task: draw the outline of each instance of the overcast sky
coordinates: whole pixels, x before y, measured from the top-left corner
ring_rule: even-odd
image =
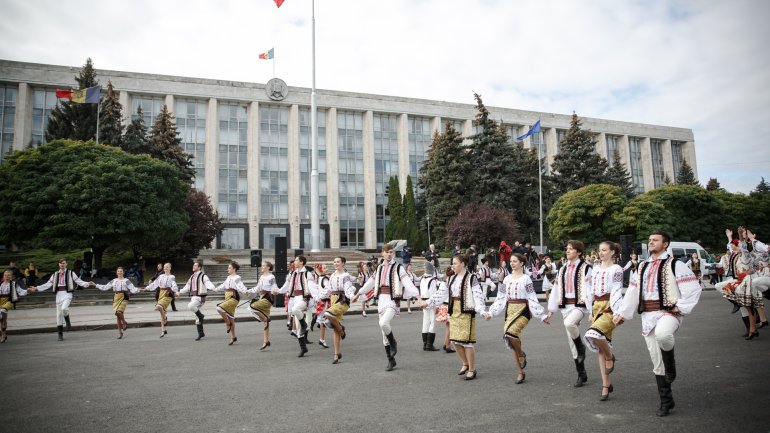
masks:
[[[694,131],[699,179],[703,183],[715,176],[729,192],[750,192],[763,176],[770,181],[770,51],[769,0],[622,1],[562,0],[317,0],[315,6],[316,28],[316,82],[317,88],[473,103],[472,91],[480,92],[486,105],[583,116],[689,128]],[[275,73],[292,86],[311,87],[311,0],[286,0],[279,10],[271,0],[0,0],[0,59],[78,66],[91,56],[96,68],[264,83],[274,75],[272,62],[258,59],[258,54],[275,46]]]

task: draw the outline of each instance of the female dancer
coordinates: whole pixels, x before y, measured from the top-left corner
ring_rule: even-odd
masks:
[[[450,323],[448,315],[449,297],[449,291],[445,290],[441,300],[442,304],[436,308],[436,323],[444,323],[444,333],[443,348],[446,354],[455,353],[454,344],[450,340]],[[444,276],[444,283],[445,285],[454,274],[451,266],[446,269]]]
[[[425,308],[434,308],[441,304],[444,293],[449,293],[450,299],[448,311],[450,323],[450,340],[454,342],[457,353],[462,363],[462,368],[458,375],[465,375],[464,380],[474,380],[477,375],[475,364],[476,322],[476,315],[485,312],[485,305],[483,296],[477,276],[468,270],[470,259],[468,255],[461,253],[452,258],[454,275],[450,278],[447,289],[440,290],[427,301],[420,301],[420,307]]]
[[[249,305],[249,310],[256,320],[263,323],[263,343],[259,350],[263,350],[271,345],[269,337],[269,330],[271,309],[274,304],[274,300],[272,292],[278,290],[275,277],[272,273],[274,266],[270,261],[264,261],[260,269],[261,273],[257,286],[249,290],[250,295],[255,298]]]
[[[330,299],[331,305],[324,314],[327,321],[332,327],[334,331],[333,343],[334,349],[334,353],[333,364],[337,364],[342,357],[341,350],[341,340],[346,337],[345,327],[341,323],[345,314],[350,306],[350,300],[355,294],[356,290],[352,283],[353,279],[346,271],[344,267],[346,262],[345,257],[339,256],[334,258],[333,264],[335,271],[329,279]]]
[[[231,337],[228,345],[231,345],[238,340],[235,334],[235,310],[240,299],[239,293],[247,293],[248,291],[237,272],[240,266],[237,262],[232,261],[228,267],[228,277],[223,283],[213,289],[215,291],[225,291],[225,300],[217,305],[217,310],[225,322],[226,327],[226,331]]]
[[[10,270],[6,270],[3,274],[3,278],[0,284],[0,343],[4,343],[7,339],[7,335],[6,333],[8,312],[15,308],[15,304],[18,300],[19,296],[25,296],[29,293],[16,283],[13,279],[13,272]]]
[[[515,383],[520,384],[524,382],[526,376],[524,370],[527,364],[525,352],[521,348],[520,334],[527,325],[533,315],[542,321],[546,318],[545,310],[539,303],[532,281],[529,276],[524,273],[526,259],[521,253],[513,253],[510,260],[511,274],[506,277],[499,291],[496,299],[487,312],[482,313],[485,320],[490,320],[494,316],[505,310],[504,331],[503,338],[508,348],[512,350],[518,371],[518,375]]]
[[[328,322],[325,316],[325,313],[330,305],[329,295],[330,297],[329,277],[326,275],[322,264],[318,263],[315,267],[316,280],[318,281],[318,286],[320,298],[316,304],[314,317],[311,326],[311,331],[314,323],[317,323],[320,330],[319,340],[318,344],[324,348],[328,348],[328,345],[325,340],[326,332],[326,326]]]
[[[615,357],[612,351],[612,334],[615,327],[613,320],[614,312],[619,311],[622,301],[623,269],[618,265],[614,263],[614,259],[620,252],[620,247],[617,243],[606,241],[600,244],[599,249],[600,265],[593,268],[591,289],[584,292],[584,296],[586,307],[591,313],[590,318],[591,325],[584,335],[588,348],[592,351],[598,353],[599,364],[602,381],[602,391],[600,401],[606,401],[609,397],[609,393],[613,392],[613,386],[609,375],[613,372],[615,365]]]
[[[369,279],[371,277],[371,273],[369,263],[361,261],[359,262],[357,267],[358,275],[357,280],[359,288],[365,284]],[[361,308],[363,317],[367,317],[366,307],[367,301],[361,301]]]
[[[179,289],[175,281],[175,276],[171,274],[172,264],[166,262],[163,266],[163,273],[158,276],[147,286],[142,290],[147,291],[158,291],[157,303],[154,309],[160,313],[161,333],[159,338],[163,338],[167,333],[166,327],[167,323],[167,310]]]
[[[124,313],[128,303],[130,293],[137,293],[138,289],[134,286],[130,280],[124,277],[124,268],[118,267],[116,270],[117,277],[105,285],[95,284],[96,288],[103,291],[112,289],[114,291],[113,306],[113,310],[117,321],[118,339],[122,339],[123,333],[127,328],[127,324],[124,318]]]

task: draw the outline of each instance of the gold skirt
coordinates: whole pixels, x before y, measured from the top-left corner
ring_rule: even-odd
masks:
[[[10,297],[0,297],[0,309],[4,309],[9,311],[14,309],[14,304],[11,302]]]
[[[159,305],[166,311],[171,303],[173,299],[173,291],[170,289],[160,289],[159,297],[157,303]]]
[[[250,304],[250,308],[257,311],[263,315],[269,320],[271,312],[272,305],[268,299],[263,295],[259,299],[253,300]]]
[[[327,310],[327,312],[333,315],[339,322],[343,321],[344,314],[349,310],[350,306],[340,300],[340,295],[336,294],[331,294],[331,306]]]
[[[238,300],[236,298],[234,293],[230,291],[225,291],[225,300],[216,305],[223,310],[231,317],[235,318],[235,310],[238,304]]]
[[[531,316],[529,312],[528,305],[527,303],[511,303],[507,305],[504,327],[505,336],[508,336],[518,338],[525,327],[527,326]]]
[[[460,300],[452,300],[452,313],[449,321],[450,325],[450,339],[451,341],[463,344],[476,343],[476,317],[466,312],[462,312]]]
[[[125,310],[128,304],[128,300],[125,297],[124,293],[120,292],[115,292],[113,300],[113,308],[114,312],[119,313],[124,313]]]
[[[615,328],[615,325],[613,321],[613,313],[610,308],[610,300],[604,301],[594,301],[592,308],[592,314],[593,322],[589,328],[603,335],[608,341],[612,341],[612,333]]]

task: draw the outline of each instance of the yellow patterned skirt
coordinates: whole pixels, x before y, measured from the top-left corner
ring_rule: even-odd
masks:
[[[521,333],[528,324],[531,317],[527,303],[509,303],[507,305],[504,326],[504,332],[506,337],[512,337],[519,338]]]
[[[336,294],[332,294],[330,300],[331,298],[331,306],[327,310],[327,312],[333,315],[339,322],[343,321],[344,314],[349,310],[350,306],[346,303],[341,301],[340,295]]]
[[[113,300],[113,309],[115,313],[124,313],[125,310],[128,304],[128,300],[125,298],[125,294],[122,292],[115,292]]]
[[[9,311],[14,309],[14,304],[11,302],[10,297],[0,297],[0,309],[4,309]]]
[[[599,348],[595,344],[594,340],[606,340],[611,348],[612,333],[615,327],[613,320],[613,313],[610,308],[610,300],[599,300],[593,302],[592,311],[593,322],[585,334],[585,340],[589,349],[594,352],[598,352]]]
[[[225,297],[224,301],[216,305],[232,318],[236,317],[235,316],[235,310],[238,304],[238,301],[233,291],[225,291]]]
[[[470,313],[463,312],[461,308],[461,300],[452,300],[452,313],[449,321],[450,325],[450,340],[457,343],[464,344],[476,343],[476,317]]]
[[[162,288],[164,289],[159,289],[160,291],[157,303],[159,305],[166,311],[171,303],[173,299],[173,291],[169,288]]]
[[[250,304],[250,308],[259,312],[266,317],[269,322],[271,311],[272,305],[267,297],[263,294],[259,299],[253,300]]]

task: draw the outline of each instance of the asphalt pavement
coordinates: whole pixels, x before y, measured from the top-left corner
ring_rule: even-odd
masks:
[[[638,317],[616,329],[613,341],[617,362],[613,378],[615,390],[608,402],[599,402],[601,388],[596,357],[590,353],[586,362],[589,380],[584,388],[572,388],[576,375],[559,314],[550,326],[533,320],[521,336],[528,359],[526,383],[514,385],[516,374],[512,356],[502,342],[502,317],[478,324],[477,380],[465,382],[457,373],[461,366],[456,354],[423,351],[420,333],[422,312],[403,313],[392,322],[399,345],[396,370],[385,372],[386,358],[375,313],[364,319],[359,312],[345,317],[347,337],[343,342],[341,364],[331,365],[333,351],[318,346],[318,329],[310,334],[310,354],[298,359],[298,343],[289,334],[277,308],[271,328],[271,347],[260,353],[262,327],[239,309],[238,341],[230,347],[221,319],[217,319],[213,304],[207,306],[206,338],[196,343],[192,314],[185,309],[173,314],[168,336],[158,339],[157,316],[150,304],[130,305],[125,318],[133,326],[117,341],[110,306],[78,307],[72,311],[73,324],[80,330],[65,333],[65,341],[57,342],[55,333],[39,331],[56,324],[54,308],[11,311],[8,330],[19,330],[0,346],[0,368],[2,380],[0,432],[239,432],[248,431],[293,432],[534,432],[613,431],[618,432],[735,431],[770,432],[770,415],[766,411],[770,381],[767,370],[770,352],[770,332],[763,328],[758,339],[743,341],[743,324],[717,292],[707,291],[676,336],[678,377],[673,386],[676,407],[666,419],[654,416],[659,400],[649,357],[640,333],[641,324]]]

